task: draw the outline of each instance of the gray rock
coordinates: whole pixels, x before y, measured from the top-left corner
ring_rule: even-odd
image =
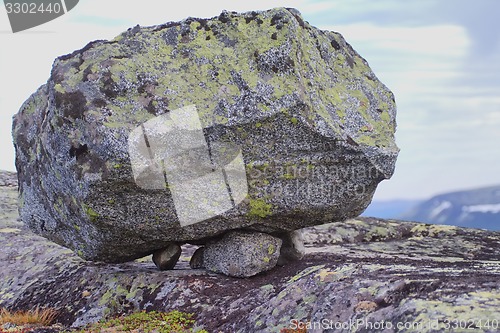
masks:
[[[203,267],[211,271],[235,277],[249,277],[271,269],[276,266],[279,257],[282,240],[265,233],[233,231],[224,235],[222,239],[208,243],[203,250]]]
[[[377,78],[366,63],[338,33],[320,30],[308,24],[295,10],[279,8],[266,11],[237,14],[226,12],[213,19],[189,19],[157,26],[132,28],[110,41],[94,41],[82,49],[56,59],[49,79],[23,105],[14,119],[13,130],[20,190],[20,215],[25,224],[36,233],[73,250],[85,259],[109,262],[123,262],[147,255],[171,242],[201,244],[230,230],[241,229],[278,234],[309,226],[355,217],[367,207],[379,182],[392,176],[398,151],[394,140],[396,109],[393,95]],[[176,118],[183,107],[196,109],[201,130],[186,130],[192,141],[201,132],[196,149],[174,144],[181,151],[174,157],[187,164],[165,163],[165,152],[147,144],[168,143],[166,129],[155,131],[162,120]],[[180,174],[198,181],[204,177],[219,177],[218,187],[205,186],[211,182],[174,182],[169,178],[172,164],[187,174]],[[184,225],[178,204],[179,198],[192,211],[211,213],[206,219]],[[181,184],[188,184],[190,189],[178,192]],[[220,190],[225,195],[219,202],[216,195]],[[233,181],[243,172],[243,182]],[[173,140],[184,140],[181,134]]]
[[[194,252],[190,260],[189,265],[192,269],[197,269],[204,268],[203,257],[204,259],[204,247],[200,247]]]
[[[281,237],[282,243],[280,254],[277,264],[281,266],[289,263],[294,261],[301,260],[305,253],[303,238],[303,230],[299,229],[288,233]]]
[[[1,171],[0,172],[0,186],[6,186],[17,187],[18,182],[17,179],[17,175],[15,172]]]
[[[180,256],[182,251],[181,247],[178,244],[172,243],[166,247],[162,249],[158,250],[153,253],[152,259],[156,266],[161,270],[169,270],[174,268]]]

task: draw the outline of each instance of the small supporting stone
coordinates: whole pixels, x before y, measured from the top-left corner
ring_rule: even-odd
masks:
[[[178,244],[174,243],[170,243],[168,246],[162,249],[158,250],[153,253],[153,261],[159,270],[169,270],[174,268],[181,254],[181,248]]]
[[[206,269],[214,272],[236,277],[250,277],[262,272],[267,271],[275,267],[279,257],[282,240],[265,233],[244,231],[232,231],[225,234],[222,239],[207,243],[203,251],[203,265]]]
[[[283,241],[277,265],[282,266],[294,261],[301,260],[305,253],[305,249],[303,241],[303,231],[300,229],[285,234],[281,237],[282,241]]]
[[[192,256],[189,264],[192,269],[197,269],[204,268],[203,264],[204,248],[205,247],[200,247],[194,252]]]

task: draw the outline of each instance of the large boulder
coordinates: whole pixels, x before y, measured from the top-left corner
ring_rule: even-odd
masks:
[[[14,119],[13,132],[20,190],[20,215],[25,224],[37,233],[71,249],[85,259],[118,262],[134,259],[164,248],[173,242],[180,244],[187,242],[202,244],[231,230],[242,229],[282,236],[292,230],[358,216],[369,204],[378,183],[392,175],[398,151],[394,140],[396,110],[393,95],[376,77],[367,64],[338,33],[320,30],[309,25],[295,9],[276,8],[268,11],[243,13],[225,12],[212,19],[189,19],[151,27],[134,27],[110,41],[94,41],[82,49],[56,59],[49,80],[25,102]]]

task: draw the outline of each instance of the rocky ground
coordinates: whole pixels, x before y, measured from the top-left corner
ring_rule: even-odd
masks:
[[[500,327],[500,233],[480,230],[363,218],[305,229],[307,254],[302,261],[246,279],[233,278],[188,268],[189,255],[194,248],[184,248],[180,261],[174,270],[159,272],[149,258],[125,264],[113,265],[83,261],[72,252],[26,230],[18,219],[16,205],[17,191],[14,174],[0,173],[0,263],[0,306],[13,310],[45,306],[57,309],[59,326],[52,327],[52,332],[64,327],[79,327],[98,320],[144,309],[166,311],[175,309],[195,314],[197,326],[212,332],[279,332],[286,328],[291,332],[300,324],[306,325],[309,332],[498,332]]]

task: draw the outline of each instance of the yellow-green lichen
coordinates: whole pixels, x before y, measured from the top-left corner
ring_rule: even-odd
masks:
[[[154,311],[148,312],[144,311],[105,320],[92,324],[77,332],[77,333],[90,332],[143,332],[170,333],[175,332],[196,333],[208,333],[206,330],[195,328],[195,321],[192,314],[175,310],[167,313]]]
[[[17,233],[21,231],[20,229],[16,228],[1,228],[0,231],[0,233]]]
[[[457,227],[453,226],[443,225],[437,225],[419,224],[411,229],[412,235],[416,237],[423,236],[433,237],[442,236],[450,236],[455,235],[457,231]]]
[[[412,321],[420,324],[407,332],[425,332],[447,331],[446,328],[454,327],[458,329],[453,332],[467,332],[470,323],[491,323],[493,318],[498,314],[497,310],[500,305],[500,294],[496,291],[476,291],[454,297],[444,296],[438,300],[416,299],[411,299],[403,300],[402,304],[405,308],[412,309],[416,313],[412,317]],[[474,332],[492,332],[490,327],[482,326],[484,327],[474,327]],[[429,327],[428,323],[435,323],[435,327]]]
[[[250,217],[254,217],[265,218],[271,215],[272,215],[272,205],[267,203],[264,199],[250,199],[250,203],[249,204],[250,208],[248,212],[248,216]]]
[[[85,213],[89,218],[91,222],[96,222],[97,220],[100,216],[95,210],[90,207],[86,205],[83,205],[83,210],[84,208]]]
[[[291,283],[296,281],[317,271],[325,267],[324,263],[323,265],[312,266],[305,269],[289,279],[287,283]]]
[[[264,285],[259,288],[260,289],[263,291],[268,292],[270,292],[274,290],[275,289],[274,285],[270,284],[266,284],[268,285]]]
[[[60,83],[54,85],[54,89],[58,92],[62,94],[66,92]]]
[[[364,237],[365,241],[382,240],[386,239],[389,235],[389,231],[386,227],[382,227],[376,226],[372,228],[371,228]]]
[[[272,244],[271,243],[268,247],[268,251],[267,251],[269,255],[272,255],[276,250],[275,246]]]

